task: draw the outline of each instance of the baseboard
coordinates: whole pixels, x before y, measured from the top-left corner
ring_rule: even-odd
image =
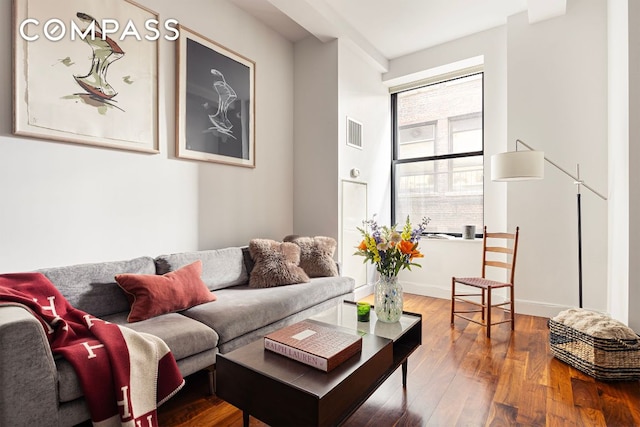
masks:
[[[428,285],[409,282],[401,282],[402,287],[404,292],[420,295],[427,296],[444,299],[451,299],[451,288],[448,289],[433,285]]]
[[[374,285],[372,284],[366,284],[356,288],[354,291],[354,297],[356,301],[357,301],[370,295],[373,294],[374,289]]]
[[[553,304],[524,300],[520,300],[516,298],[516,313],[527,314],[535,316],[545,317],[550,318],[554,317],[560,313],[560,312],[574,307]]]
[[[546,303],[537,301],[523,300],[516,298],[515,305],[515,312],[518,314],[525,314],[529,315],[549,318],[554,317],[560,312],[567,309],[576,307]],[[451,289],[440,286],[427,284],[403,281],[402,284],[404,292],[425,296],[450,300],[451,296]]]

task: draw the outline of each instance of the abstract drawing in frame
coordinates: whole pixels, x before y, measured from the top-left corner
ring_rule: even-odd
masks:
[[[252,168],[255,166],[255,63],[243,56],[228,49],[181,25],[177,53],[177,97],[176,156],[182,158],[222,163]]]
[[[14,107],[13,130],[14,134],[67,142],[154,153],[158,153],[158,40],[150,37],[145,25],[149,20],[158,20],[158,14],[128,0],[103,0],[99,1],[67,0],[62,2],[46,0],[14,0],[14,58]],[[80,37],[76,32],[72,38],[72,25],[83,31],[93,27],[95,36]],[[123,34],[129,21],[140,35],[140,40],[131,33]],[[117,24],[120,31],[110,33]]]

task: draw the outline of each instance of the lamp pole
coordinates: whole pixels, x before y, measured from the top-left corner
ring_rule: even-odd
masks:
[[[578,179],[574,182],[577,187],[577,203],[578,225],[578,258],[579,280],[579,308],[583,308],[583,289],[582,260],[582,235],[581,212],[581,195],[580,188],[581,184],[580,177],[580,171],[579,164],[577,164],[577,177]]]
[[[543,159],[568,176],[573,179],[577,187],[577,203],[578,225],[578,254],[579,286],[579,307],[582,308],[583,297],[582,256],[582,235],[581,212],[581,186],[583,186],[602,199],[606,201],[606,197],[585,183],[580,178],[580,168],[578,163],[577,166],[577,175],[575,176],[554,162],[550,160],[545,156]],[[534,148],[519,139],[516,139],[516,151],[518,151],[518,143],[533,151],[537,151]]]

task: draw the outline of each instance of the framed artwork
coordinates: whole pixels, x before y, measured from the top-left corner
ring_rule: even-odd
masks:
[[[154,153],[158,152],[158,40],[156,32],[148,32],[148,22],[158,23],[158,14],[128,0],[103,0],[99,1],[73,0],[54,2],[47,0],[14,0],[13,59],[14,70],[13,105],[13,134],[59,141]]]
[[[252,168],[255,167],[255,63],[245,57],[222,46],[183,26],[179,26],[180,34],[177,50],[177,82],[176,155],[180,158],[222,163]]]

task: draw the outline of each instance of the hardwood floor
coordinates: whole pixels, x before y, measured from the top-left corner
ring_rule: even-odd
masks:
[[[512,334],[507,323],[493,328],[491,340],[486,340],[483,327],[457,318],[454,327],[450,325],[448,300],[405,294],[405,310],[423,313],[423,345],[410,356],[407,389],[402,388],[399,369],[346,421],[345,426],[514,426],[640,426],[640,381],[601,383],[551,356],[549,346],[549,334],[545,318],[516,314],[516,329]],[[187,387],[159,409],[160,426],[242,426],[242,412],[214,396],[207,396],[207,374],[199,373],[187,378]],[[252,417],[250,421],[251,426],[266,426]]]

